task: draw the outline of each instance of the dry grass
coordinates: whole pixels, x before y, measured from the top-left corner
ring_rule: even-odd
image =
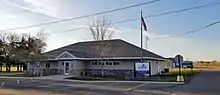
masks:
[[[205,70],[220,70],[220,63],[195,63],[194,65],[196,69]]]
[[[79,90],[80,91],[68,92],[69,93],[61,92],[49,91],[45,91],[31,90],[18,90],[4,89],[0,89],[0,95],[105,95],[107,94],[102,94],[92,91],[81,91]]]
[[[66,94],[59,93],[45,92],[40,91],[28,90],[9,90],[1,89],[0,91],[0,95],[31,95],[29,94],[34,95],[68,95]]]
[[[188,68],[183,69],[185,68],[181,68],[181,72],[184,74],[198,73],[199,71],[199,69],[195,69],[194,67],[194,69]],[[170,73],[176,75],[179,73],[179,68],[174,68],[170,70]]]

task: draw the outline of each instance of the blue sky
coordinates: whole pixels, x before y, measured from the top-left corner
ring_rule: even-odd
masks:
[[[203,8],[175,14],[171,14],[153,18],[145,19],[149,31],[143,35],[148,35],[150,39],[148,43],[148,50],[152,51],[161,55],[165,57],[172,57],[178,54],[182,54],[186,59],[193,60],[220,60],[220,50],[219,52],[220,44],[220,40],[219,36],[220,24],[217,24],[204,30],[199,31],[195,33],[175,38],[165,39],[159,40],[153,39],[159,37],[180,35],[188,31],[196,29],[211,23],[215,21],[220,20],[220,5],[211,6]],[[35,24],[78,16],[95,13],[108,10],[145,2],[151,0],[0,0],[0,30],[8,29],[10,28]],[[62,46],[74,43],[80,41],[88,40],[89,32],[86,30],[82,30],[69,32],[55,33],[53,34],[54,31],[59,31],[77,28],[87,26],[94,18],[101,17],[99,16],[92,17],[86,18],[61,23],[25,29],[19,30],[14,30],[14,32],[22,33],[25,32],[31,33],[33,34],[43,29],[46,32],[53,33],[48,35],[47,41],[48,45],[47,50],[51,50]],[[219,0],[162,0],[157,2],[150,4],[137,7],[115,12],[110,13],[100,16],[105,16],[109,21],[114,22],[120,21],[128,19],[140,17],[140,10],[142,10],[144,16],[146,16],[165,12],[175,10],[201,5],[219,2]],[[112,25],[112,27],[116,30],[114,38],[119,38],[139,46],[140,44],[140,20]]]

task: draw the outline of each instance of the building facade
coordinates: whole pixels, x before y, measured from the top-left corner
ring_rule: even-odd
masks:
[[[96,49],[99,44],[99,41],[80,42],[53,50],[45,53],[44,54],[47,58],[46,62],[41,62],[37,68],[37,69],[40,69],[42,75],[52,75],[56,74],[65,75],[74,75],[72,76],[88,75],[92,76],[97,75],[101,75],[103,69],[104,75],[109,76],[119,76],[130,77],[134,76],[134,68],[136,62],[140,62],[140,53],[141,49],[138,47],[129,43],[119,39],[114,39],[116,40],[109,40],[104,41],[104,43],[108,43],[110,48],[108,52],[104,54],[102,58],[100,55],[100,50]],[[151,75],[154,75],[160,73],[165,69],[163,68],[169,68],[171,67],[171,63],[167,61],[164,57],[143,49],[143,61],[145,62],[149,62],[151,67]]]

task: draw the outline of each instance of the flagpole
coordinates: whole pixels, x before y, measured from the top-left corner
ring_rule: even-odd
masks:
[[[143,41],[142,37],[143,39],[142,26],[142,20],[141,22],[141,26],[140,24],[141,28],[141,62],[143,62]],[[141,11],[141,19],[142,17],[142,9]]]

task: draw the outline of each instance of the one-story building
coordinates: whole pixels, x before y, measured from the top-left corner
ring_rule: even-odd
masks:
[[[74,76],[87,74],[88,75],[101,75],[101,68],[103,68],[104,74],[105,75],[129,76],[133,76],[134,72],[134,68],[136,62],[140,62],[141,57],[140,56],[141,48],[125,41],[120,39],[112,39],[114,40],[96,41],[92,41],[80,42],[66,46],[44,53],[44,56],[46,56],[46,61],[39,64],[39,68],[42,70],[44,75],[56,74],[67,75],[76,75]],[[161,73],[164,69],[165,68],[169,68],[171,67],[170,62],[166,62],[168,61],[163,57],[159,55],[144,49],[143,50],[143,61],[146,62],[150,62],[151,64],[151,75],[158,74],[156,73]],[[107,45],[102,47],[106,50],[104,54],[100,52],[100,43]],[[101,54],[103,54],[103,59],[101,62]]]

